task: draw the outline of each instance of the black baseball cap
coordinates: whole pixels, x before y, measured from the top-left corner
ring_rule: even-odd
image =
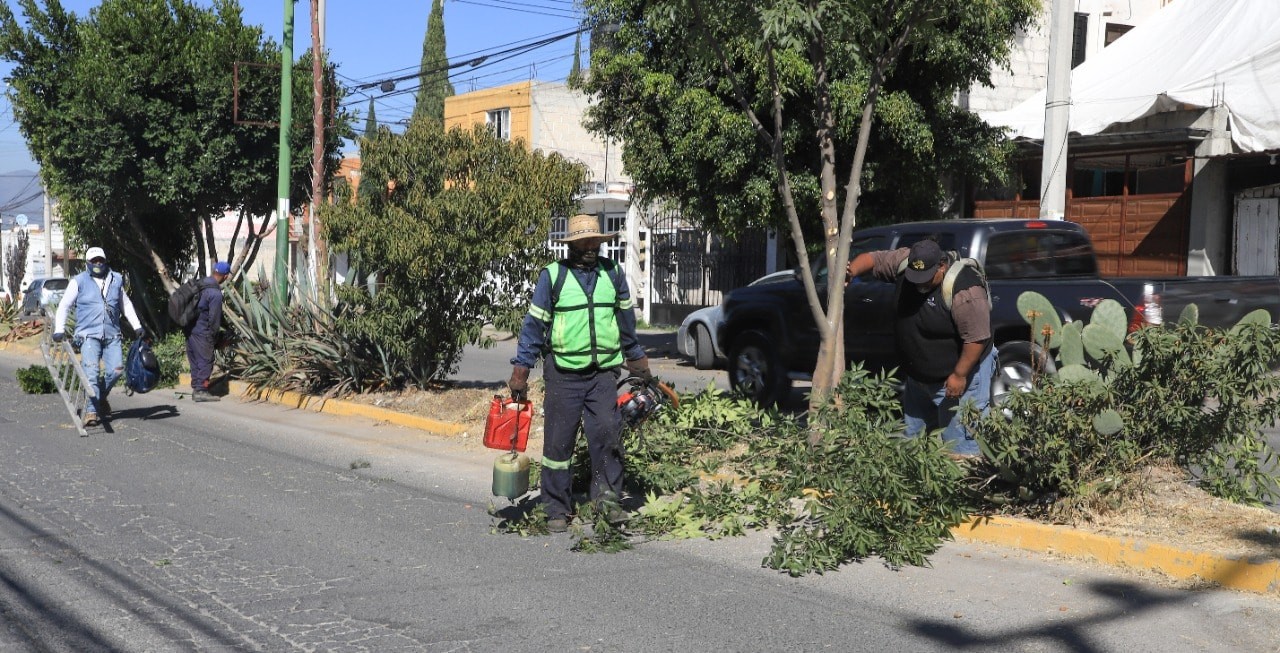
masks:
[[[942,251],[937,242],[932,240],[921,240],[912,245],[908,256],[905,274],[907,281],[913,284],[922,284],[931,282],[942,259]]]

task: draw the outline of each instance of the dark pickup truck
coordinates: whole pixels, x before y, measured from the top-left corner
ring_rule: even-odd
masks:
[[[992,305],[992,331],[999,350],[999,371],[993,386],[993,399],[1030,383],[1033,357],[1044,355],[1029,341],[1029,328],[1015,304],[1023,291],[1035,291],[1047,297],[1065,320],[1088,319],[1095,305],[1107,298],[1119,301],[1131,318],[1154,324],[1176,319],[1187,304],[1197,304],[1202,325],[1229,326],[1254,309],[1263,308],[1280,317],[1280,280],[1276,277],[1173,277],[1150,279],[1100,278],[1092,243],[1081,226],[1067,221],[966,220],[907,223],[855,231],[851,246],[851,258],[862,252],[903,247],[925,238],[935,238],[943,248],[981,261],[988,276]],[[815,366],[820,339],[798,274],[794,280],[736,289],[725,297],[718,341],[727,355],[730,386],[764,404],[787,398],[793,380],[808,380]],[[890,369],[898,366],[893,324],[895,284],[878,280],[868,274],[850,281],[845,294],[845,345],[848,362],[862,362],[870,369]],[[822,297],[827,279],[824,260],[814,274]]]

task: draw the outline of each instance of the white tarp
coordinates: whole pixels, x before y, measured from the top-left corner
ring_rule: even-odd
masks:
[[[1082,135],[1096,134],[1110,126],[1185,107],[1204,108],[1221,105],[1228,109],[1231,137],[1238,150],[1245,152],[1280,150],[1280,0],[1177,0],[1073,70],[1071,86],[1070,132]],[[1043,139],[1046,92],[1042,91],[1011,110],[981,114],[990,125],[1009,127],[1013,138]]]

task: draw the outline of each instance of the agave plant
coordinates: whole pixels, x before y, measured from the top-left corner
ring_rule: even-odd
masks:
[[[235,334],[226,365],[234,376],[260,387],[331,396],[337,396],[398,385],[384,352],[368,341],[342,332],[337,317],[341,310],[328,296],[311,292],[310,283],[305,279],[298,279],[291,303],[282,304],[274,293],[245,282],[226,291],[226,320]]]

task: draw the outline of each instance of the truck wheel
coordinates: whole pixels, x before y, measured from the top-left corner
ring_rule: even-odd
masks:
[[[1011,392],[1026,392],[1032,388],[1033,378],[1036,370],[1043,374],[1056,374],[1056,366],[1052,357],[1039,346],[1027,341],[1012,341],[999,346],[998,353],[998,368],[991,386],[992,394],[991,401],[993,406],[1000,406]]]
[[[750,331],[740,335],[734,340],[728,362],[728,372],[731,387],[737,392],[766,407],[784,402],[790,395],[791,383],[774,348],[767,337],[759,331]]]
[[[715,352],[711,342],[709,331],[705,325],[696,324],[693,326],[694,338],[694,365],[696,369],[703,370],[713,369],[715,366]]]

